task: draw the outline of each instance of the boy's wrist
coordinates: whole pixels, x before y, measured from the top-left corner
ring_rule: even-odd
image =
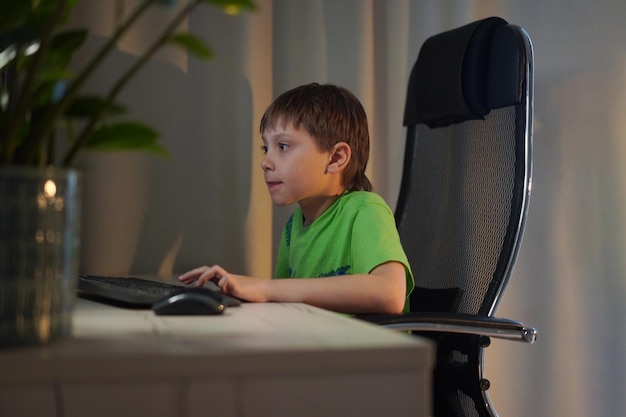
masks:
[[[263,299],[268,302],[276,301],[272,290],[272,283],[275,281],[272,279],[259,279],[258,284],[259,282],[259,290]]]

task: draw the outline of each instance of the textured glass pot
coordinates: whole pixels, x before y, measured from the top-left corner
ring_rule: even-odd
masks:
[[[72,315],[76,291],[79,256],[80,222],[80,175],[76,171],[50,168],[40,169],[25,167],[0,167],[0,347],[41,344],[71,335]]]

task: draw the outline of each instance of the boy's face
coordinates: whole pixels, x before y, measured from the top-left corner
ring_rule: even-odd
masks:
[[[331,159],[331,152],[320,151],[313,137],[304,129],[295,129],[291,123],[283,127],[281,123],[277,123],[275,129],[264,132],[262,137],[265,156],[261,164],[270,195],[275,205],[286,205],[298,202],[305,206],[309,200],[312,204],[321,197],[328,197],[335,193],[338,176],[327,173],[327,167]]]

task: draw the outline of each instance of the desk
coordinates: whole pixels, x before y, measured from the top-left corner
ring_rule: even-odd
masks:
[[[41,347],[0,350],[0,416],[75,417],[126,416],[177,417],[213,416],[228,417],[384,416],[401,415],[427,416],[431,407],[431,377],[434,364],[434,348],[428,341],[380,328],[345,316],[302,304],[248,304],[228,309],[222,316],[156,316],[149,310],[122,309],[79,298],[76,308],[72,338]],[[416,404],[422,404],[421,410],[415,411]]]

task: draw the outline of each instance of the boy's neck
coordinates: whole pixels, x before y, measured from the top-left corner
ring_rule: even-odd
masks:
[[[342,190],[341,192],[335,195],[310,198],[299,202],[300,207],[303,214],[303,225],[308,226],[314,222],[318,218],[343,194],[345,190]]]

